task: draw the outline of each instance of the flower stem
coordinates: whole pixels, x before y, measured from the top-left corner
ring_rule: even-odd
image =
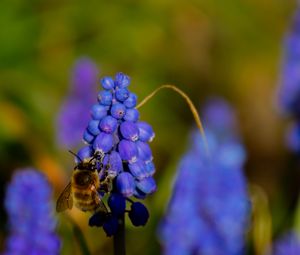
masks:
[[[114,251],[114,255],[126,255],[125,242],[125,222],[124,213],[121,217],[120,215],[118,222],[119,222],[118,229],[117,233],[114,235],[113,240]]]
[[[182,98],[184,98],[190,109],[192,113],[198,128],[200,132],[203,139],[203,140],[207,155],[210,156],[209,149],[205,133],[201,120],[195,106],[187,94],[180,89],[174,85],[165,84],[167,85],[162,85],[156,89],[142,100],[137,106],[136,108],[138,108],[145,104],[148,100],[152,98],[156,93],[163,89],[170,89],[174,91],[179,94]]]
[[[265,254],[268,249],[271,254],[270,247],[272,236],[272,219],[269,206],[268,198],[264,190],[260,186],[253,184],[249,185],[252,203],[252,231],[254,246],[255,254],[260,255]]]
[[[88,247],[86,240],[84,237],[84,235],[77,223],[70,217],[66,218],[69,220],[72,225],[74,236],[75,240],[77,241],[81,251],[81,254],[85,255],[89,255],[91,254]]]

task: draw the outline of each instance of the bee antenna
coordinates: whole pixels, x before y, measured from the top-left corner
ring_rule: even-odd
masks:
[[[80,162],[83,162],[81,158],[75,153],[70,150],[68,150],[68,152],[75,156]]]

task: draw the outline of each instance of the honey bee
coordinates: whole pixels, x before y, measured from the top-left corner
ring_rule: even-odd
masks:
[[[80,162],[75,166],[72,176],[71,180],[59,197],[57,201],[56,208],[56,212],[61,212],[67,209],[72,209],[73,203],[79,209],[85,212],[88,211],[101,211],[107,213],[108,211],[104,203],[100,198],[98,193],[101,185],[99,177],[98,170],[96,166],[98,162],[96,156],[93,156],[90,160],[86,160],[82,161],[77,155],[71,152],[73,154],[78,158]]]

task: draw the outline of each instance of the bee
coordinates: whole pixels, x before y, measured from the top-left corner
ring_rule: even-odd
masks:
[[[105,213],[109,213],[105,205],[99,196],[98,191],[100,191],[101,183],[99,177],[98,169],[97,164],[99,163],[96,154],[91,159],[82,161],[79,156],[71,152],[74,155],[79,159],[79,163],[75,167],[71,179],[69,183],[65,188],[57,200],[56,209],[57,212],[61,212],[67,209],[72,209],[73,204],[79,209],[85,212],[88,211],[101,211]],[[102,163],[103,155],[100,160],[100,166]],[[103,168],[103,166],[100,167]]]

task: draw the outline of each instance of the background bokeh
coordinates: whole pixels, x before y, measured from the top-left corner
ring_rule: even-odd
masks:
[[[0,195],[2,203],[6,184],[15,170],[27,166],[33,166],[45,172],[54,187],[56,198],[67,182],[74,164],[71,155],[58,142],[56,137],[56,121],[59,110],[69,90],[71,69],[78,58],[85,56],[91,58],[99,67],[100,75],[113,75],[120,70],[132,78],[131,90],[137,94],[140,100],[161,84],[174,84],[186,92],[199,108],[211,96],[216,95],[224,97],[236,108],[243,138],[248,154],[246,173],[249,182],[260,186],[268,198],[273,222],[273,237],[277,236],[293,225],[299,190],[299,166],[294,156],[284,146],[284,133],[288,120],[281,115],[276,104],[276,94],[280,73],[283,39],[296,5],[295,1],[249,0],[207,1],[197,0],[183,1],[156,0],[136,1],[132,0],[118,1],[14,1],[2,0],[0,4],[0,136]],[[158,183],[158,192],[146,199],[151,215],[149,223],[143,228],[127,227],[127,240],[128,254],[159,254],[160,246],[156,237],[157,225],[164,212],[171,190],[177,164],[187,145],[187,139],[194,121],[184,101],[172,91],[163,91],[141,108],[141,119],[151,123],[157,136],[151,145],[157,170],[155,177]],[[102,230],[89,228],[87,224],[88,216],[74,209],[70,214],[82,229],[91,250],[96,254],[111,254],[111,240],[105,236]],[[64,241],[62,254],[80,254],[72,232],[71,224],[64,215],[59,215],[58,230]],[[2,249],[7,232],[5,212],[1,206],[0,220],[1,224],[0,238]],[[253,243],[249,237],[249,255]]]

